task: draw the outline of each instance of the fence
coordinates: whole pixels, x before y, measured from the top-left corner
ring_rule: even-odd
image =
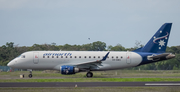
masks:
[[[12,69],[10,67],[6,66],[0,66],[0,72],[5,71],[5,72],[12,71]],[[19,69],[13,69],[13,71],[17,71]]]

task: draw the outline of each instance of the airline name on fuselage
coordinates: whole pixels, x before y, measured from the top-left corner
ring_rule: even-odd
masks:
[[[71,53],[44,53],[43,56],[71,56],[73,54]]]

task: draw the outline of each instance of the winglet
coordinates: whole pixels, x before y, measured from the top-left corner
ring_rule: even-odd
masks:
[[[108,56],[110,52],[108,52],[103,58],[101,61],[107,60],[106,59]]]

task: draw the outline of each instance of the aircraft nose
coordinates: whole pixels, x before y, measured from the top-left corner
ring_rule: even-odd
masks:
[[[14,64],[13,60],[12,62],[11,60],[7,65],[7,66],[12,67]]]

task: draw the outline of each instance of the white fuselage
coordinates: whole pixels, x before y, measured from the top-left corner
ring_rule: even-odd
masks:
[[[92,77],[93,75],[94,74],[90,71],[98,71],[107,70],[120,69],[124,68],[137,66],[145,64],[152,63],[164,60],[170,59],[175,57],[176,56],[170,53],[165,53],[171,29],[172,23],[164,23],[160,28],[152,37],[144,47],[140,48],[137,49],[131,52],[127,51],[128,52],[110,51],[32,51],[26,52],[22,54],[18,57],[8,63],[8,66],[13,68],[24,69],[49,69],[60,70],[61,75],[62,74],[74,74],[78,72],[82,72],[86,71],[87,72],[86,76],[88,77]],[[30,79],[32,76],[32,74],[29,74]]]
[[[22,54],[18,57],[11,61],[8,65],[12,67],[12,68],[27,69],[50,69],[59,70],[61,66],[66,65],[70,65],[74,66],[78,68],[90,68],[95,71],[119,69],[124,68],[136,66],[140,64],[142,60],[142,57],[138,54],[134,52],[120,52],[110,51],[110,52],[106,60],[99,64],[95,64],[91,63],[91,64],[78,65],[78,64],[82,64],[91,61],[101,60],[108,52],[106,51],[30,51]]]

